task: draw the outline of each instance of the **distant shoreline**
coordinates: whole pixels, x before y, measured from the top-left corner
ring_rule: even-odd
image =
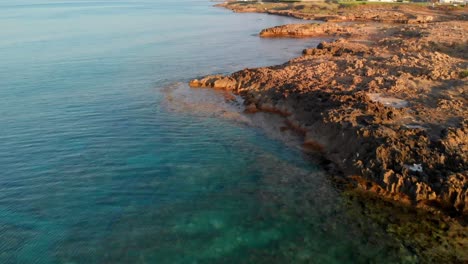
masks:
[[[317,20],[327,22],[369,22],[392,23],[415,24],[427,22],[428,16],[432,16],[431,21],[434,17],[440,21],[457,19],[464,20],[468,19],[468,15],[465,7],[460,7],[449,5],[438,5],[432,8],[428,2],[414,3],[371,2],[359,1],[354,1],[331,3],[317,1],[303,2],[267,2],[243,1],[229,1],[214,5],[218,7],[226,8],[238,13],[264,13],[274,15],[286,16],[306,20]]]

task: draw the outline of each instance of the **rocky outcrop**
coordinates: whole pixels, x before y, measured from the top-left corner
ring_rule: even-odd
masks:
[[[417,5],[375,3],[349,4],[343,4],[316,2],[287,3],[281,2],[276,3],[242,2],[233,1],[225,3],[217,4],[216,6],[227,8],[235,12],[241,13],[252,12],[292,17],[307,20],[317,20],[329,22],[362,21],[360,22],[377,22],[407,24],[415,24],[430,23],[436,21],[443,21],[455,19],[460,20],[466,20],[467,16],[463,9],[457,10],[455,9],[447,10],[451,8],[447,6],[439,6],[433,7]]]
[[[402,11],[396,10],[388,10],[383,8],[377,11],[375,10],[370,11],[364,10],[363,12],[359,12],[351,13],[351,12],[347,15],[345,20],[352,21],[369,21],[389,23],[401,23],[405,24],[412,23],[427,23],[433,21],[433,16],[420,15],[414,16]]]
[[[208,76],[199,80],[197,79],[190,81],[189,85],[194,88],[199,87],[207,87],[216,89],[231,90],[235,88],[237,83],[236,80],[230,77],[227,77],[219,75],[214,75],[216,76]]]
[[[270,28],[265,29],[260,32],[260,37],[306,37],[329,36],[349,36],[352,32],[352,28],[340,26],[336,24],[331,23],[315,24],[293,24],[278,26]]]
[[[376,9],[353,12],[351,9],[337,14],[307,14],[299,12],[294,12],[282,10],[270,10],[266,13],[271,14],[285,16],[308,20],[316,20],[330,22],[344,22],[348,21],[365,22],[377,22],[390,23],[409,24],[428,23],[434,20],[434,16],[418,15],[414,16],[402,11],[390,10],[382,8],[376,12]],[[251,8],[249,12],[254,12]]]
[[[264,111],[274,112],[285,116],[289,126],[304,135],[304,144],[323,155],[339,167],[346,177],[359,187],[393,199],[410,203],[423,207],[436,207],[455,214],[468,214],[468,100],[466,96],[468,92],[467,79],[458,73],[468,67],[468,63],[463,57],[466,52],[466,46],[458,52],[440,53],[435,44],[461,37],[458,42],[465,43],[467,39],[453,30],[444,36],[437,33],[454,27],[467,28],[466,22],[459,22],[417,27],[400,26],[370,34],[367,41],[356,42],[342,39],[331,43],[323,42],[315,48],[306,49],[303,56],[278,66],[243,70],[228,76],[211,76],[190,82],[193,87],[209,87],[232,90],[244,98],[247,112]]]

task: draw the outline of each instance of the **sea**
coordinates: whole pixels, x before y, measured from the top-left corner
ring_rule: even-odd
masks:
[[[203,0],[0,0],[0,263],[340,263],[401,263],[403,258],[411,259],[412,254],[381,227],[368,218],[334,185],[326,171],[299,148],[289,144],[241,111],[242,103],[226,103],[222,93],[204,89],[194,90],[187,86],[188,80],[209,74],[227,74],[246,68],[280,64],[301,54],[303,48],[316,46],[321,39],[261,39],[257,33],[264,28],[299,21],[291,18],[261,14],[238,14],[212,5],[216,3]],[[265,115],[262,120],[267,121],[276,117]]]

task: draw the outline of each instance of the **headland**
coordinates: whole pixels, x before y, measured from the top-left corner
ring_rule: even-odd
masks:
[[[259,37],[325,37],[331,40],[303,50],[303,55],[281,65],[241,70],[226,76],[214,75],[192,80],[189,85],[194,88],[203,87],[226,90],[244,98],[245,113],[255,113],[260,111],[275,113],[284,117],[284,129],[294,130],[303,137],[304,150],[320,154],[333,169],[332,178],[347,190],[352,190],[381,199],[441,216],[444,223],[455,223],[461,235],[447,239],[457,244],[458,252],[463,252],[468,246],[466,230],[468,207],[468,10],[464,7],[412,4],[340,4],[311,2],[290,3],[229,2],[217,5],[238,12],[256,12],[288,16],[321,22],[292,24],[265,29],[259,32]],[[467,256],[457,256],[453,261],[468,260]]]

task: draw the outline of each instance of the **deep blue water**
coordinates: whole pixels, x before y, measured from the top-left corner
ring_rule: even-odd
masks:
[[[259,39],[255,34],[266,27],[293,22],[288,18],[254,14],[237,14],[210,6],[214,4],[204,0],[140,0],[102,1],[2,0],[0,7],[0,263],[322,263],[360,263],[371,260],[377,263],[398,259],[402,249],[392,245],[376,243],[372,236],[385,237],[385,233],[346,209],[339,194],[318,167],[303,159],[302,153],[265,134],[261,129],[204,112],[177,110],[177,102],[168,108],[166,88],[202,75],[231,72],[243,68],[281,63],[299,54],[304,47],[316,45],[318,40]],[[185,85],[177,85],[183,92]]]

